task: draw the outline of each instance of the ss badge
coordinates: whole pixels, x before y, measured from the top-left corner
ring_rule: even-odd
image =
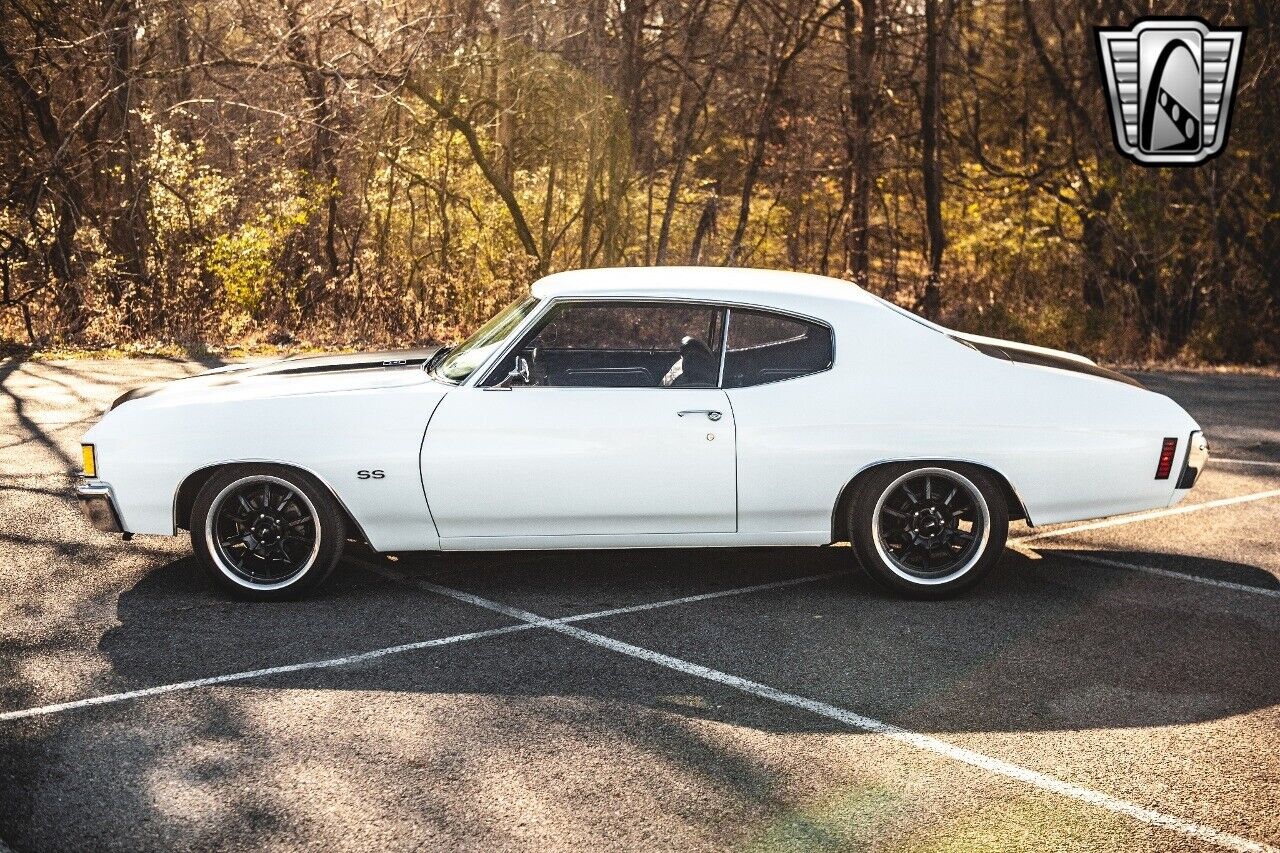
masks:
[[[382,479],[386,476],[384,470],[380,469],[374,469],[370,470],[361,470],[357,471],[357,477],[362,480],[375,479]]]

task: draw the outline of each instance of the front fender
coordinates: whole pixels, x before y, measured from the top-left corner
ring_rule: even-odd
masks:
[[[376,550],[409,550],[438,547],[438,538],[427,507],[419,467],[419,454],[426,424],[445,391],[432,382],[413,386],[286,397],[176,403],[171,405],[122,406],[106,415],[83,439],[97,448],[98,478],[112,487],[123,529],[136,533],[172,535],[177,532],[175,513],[179,490],[191,475],[211,467],[236,463],[269,462],[295,467],[310,474],[330,489]],[[382,470],[383,477],[360,479],[358,471]]]

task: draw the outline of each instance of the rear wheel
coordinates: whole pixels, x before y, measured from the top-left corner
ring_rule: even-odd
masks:
[[[259,600],[277,600],[298,597],[317,587],[332,571],[340,556],[345,538],[344,517],[327,491],[309,476],[279,465],[234,466],[214,475],[203,487],[194,502],[190,527],[194,549],[212,578],[223,588],[239,596]]]
[[[987,473],[974,466],[955,464],[908,463],[885,466],[870,473],[860,484],[850,507],[848,522],[851,542],[865,570],[878,582],[896,592],[913,598],[934,599],[949,597],[971,587],[991,570],[1004,548],[1008,529],[1008,510],[1002,492]]]

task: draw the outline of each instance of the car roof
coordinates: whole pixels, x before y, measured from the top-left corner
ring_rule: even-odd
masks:
[[[803,310],[806,305],[835,301],[874,304],[877,300],[855,284],[835,278],[790,271],[718,267],[631,267],[577,270],[552,274],[537,281],[531,290],[537,298],[586,296],[691,299],[719,302],[738,302]]]

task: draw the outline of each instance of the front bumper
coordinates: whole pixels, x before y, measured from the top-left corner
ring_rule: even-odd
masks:
[[[124,533],[110,487],[105,484],[91,481],[80,484],[75,488],[80,508],[83,514],[93,527],[104,532]]]

